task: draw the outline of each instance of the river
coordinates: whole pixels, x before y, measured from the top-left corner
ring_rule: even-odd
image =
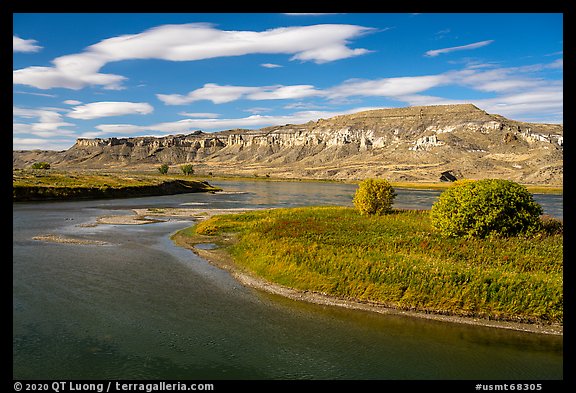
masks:
[[[176,231],[190,225],[191,221],[176,219],[145,225],[90,225],[99,215],[132,214],[130,209],[148,207],[258,208],[316,205],[351,205],[356,185],[326,183],[213,181],[225,192],[214,194],[188,194],[124,199],[13,204],[13,379],[154,379],[171,380],[278,379],[360,379],[427,380],[440,379],[507,380],[557,380],[563,378],[563,337],[457,324],[396,315],[386,315],[294,301],[242,286],[227,273],[211,265],[188,250],[175,246],[168,237]],[[429,208],[440,191],[398,189],[394,207]],[[105,245],[62,244],[32,240],[43,233],[109,242]],[[547,214],[562,218],[562,195],[535,195]]]

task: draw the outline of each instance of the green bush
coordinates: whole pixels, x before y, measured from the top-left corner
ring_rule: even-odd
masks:
[[[169,167],[167,164],[162,164],[158,169],[159,172],[164,175],[168,173]]]
[[[530,235],[540,230],[542,225],[540,219],[542,212],[541,206],[533,200],[532,194],[523,186],[511,181],[496,179],[486,179],[477,181],[465,180],[457,181],[448,189],[441,194],[439,198],[433,205],[430,212],[431,223],[433,227],[444,235],[451,237],[474,237],[478,238],[493,237],[504,237],[525,234]]]
[[[548,215],[543,215],[545,216],[541,216],[542,233],[548,235],[552,235],[563,234],[563,221],[555,218]]]
[[[186,175],[192,175],[194,172],[193,165],[191,164],[185,164],[180,167],[180,168],[183,174]]]
[[[50,164],[46,162],[36,162],[30,167],[33,169],[50,169]]]
[[[366,179],[360,183],[358,188],[354,196],[353,201],[355,208],[363,215],[381,215],[392,212],[393,199],[397,196],[394,189],[387,180],[379,179]]]

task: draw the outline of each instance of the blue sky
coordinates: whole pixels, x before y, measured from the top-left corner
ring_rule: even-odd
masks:
[[[331,14],[234,13],[229,14],[169,13],[15,13],[13,19],[13,149],[63,150],[72,146],[77,138],[102,138],[153,135],[185,134],[199,129],[207,132],[238,128],[255,129],[278,124],[297,123],[370,109],[457,103],[472,103],[484,110],[516,120],[534,122],[563,123],[563,15],[559,13],[419,13],[353,13]]]

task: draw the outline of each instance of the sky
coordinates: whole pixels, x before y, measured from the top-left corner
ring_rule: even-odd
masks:
[[[212,132],[238,128],[257,129],[272,125],[295,124],[364,110],[425,105],[472,103],[484,111],[521,121],[563,124],[563,13],[558,13],[221,13],[13,13],[13,150],[66,150],[79,138],[104,138],[187,134],[197,130]]]

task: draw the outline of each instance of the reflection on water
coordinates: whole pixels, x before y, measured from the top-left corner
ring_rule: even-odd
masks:
[[[562,379],[563,338],[432,321],[395,315],[384,315],[298,302],[243,287],[227,273],[209,264],[188,250],[174,246],[168,237],[170,233],[190,225],[190,221],[177,220],[138,226],[104,225],[89,227],[98,215],[131,214],[131,208],[153,207],[204,206],[208,208],[282,207],[312,205],[351,205],[355,185],[322,183],[214,182],[229,192],[225,194],[186,194],[170,196],[91,201],[13,204],[13,377],[17,379],[480,379]],[[396,207],[426,208],[438,194],[432,191],[397,190]],[[63,244],[34,241],[31,237],[47,233],[106,241],[113,246]]]

